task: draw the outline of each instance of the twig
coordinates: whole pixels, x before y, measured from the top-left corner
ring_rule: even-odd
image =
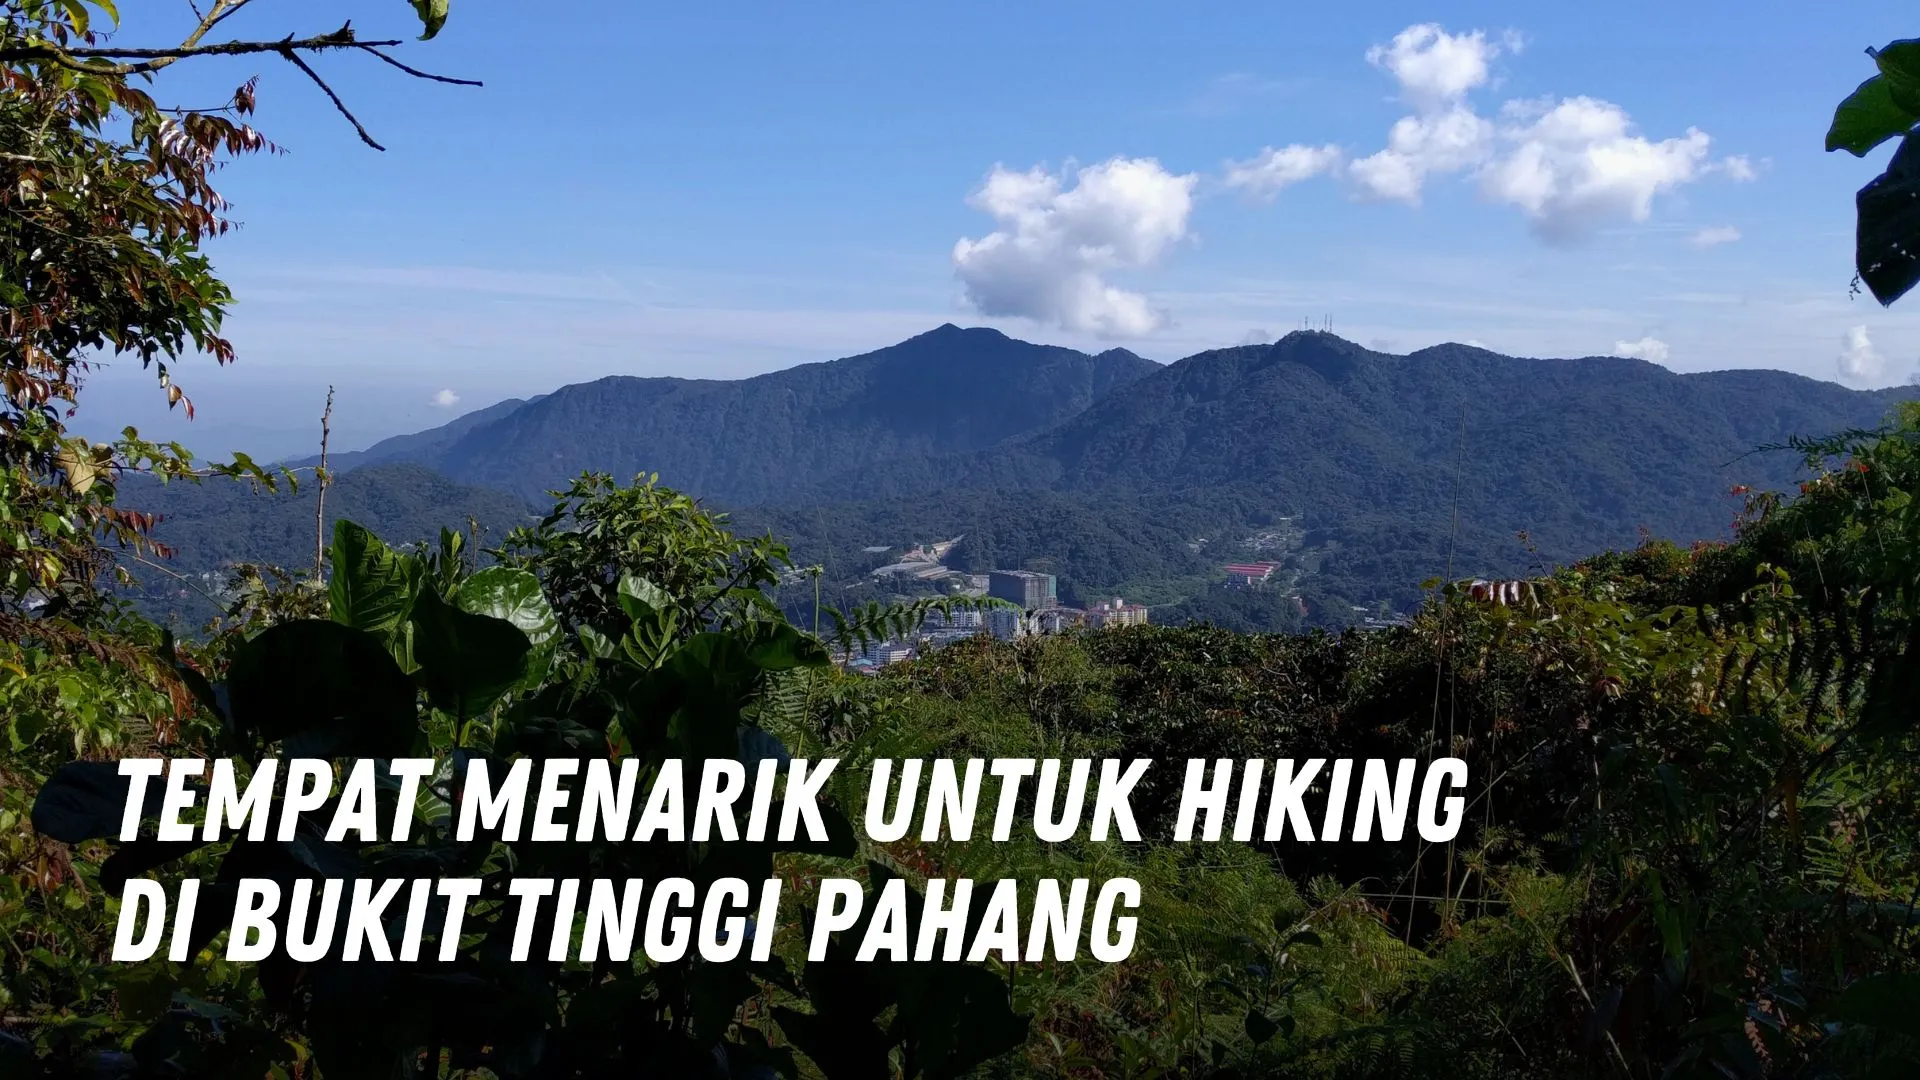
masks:
[[[143,565],[166,574],[199,593],[219,611],[225,611],[227,605],[193,578],[154,561],[147,559],[132,551],[126,553],[127,557]]]
[[[320,461],[316,471],[318,482],[316,509],[314,575],[315,582],[320,582],[324,566],[325,545],[324,508],[325,493],[330,481],[326,466],[330,433],[330,419],[334,395],[334,387],[329,385],[326,403],[320,422],[322,431]]]
[[[362,141],[373,148],[384,152],[385,147],[372,138],[365,128],[345,105],[338,95],[299,55],[291,46],[283,46],[279,51],[284,58],[295,65],[319,86],[328,97],[339,112],[352,124]]]
[[[378,50],[375,46],[381,43],[363,43],[354,46],[414,77],[444,83],[467,86],[480,87],[484,85],[482,81],[464,79],[430,73],[412,67]]]
[[[205,34],[227,18],[252,1],[250,0],[215,0],[214,4],[195,29],[183,44],[187,46],[196,46]],[[200,14],[196,8],[196,15]]]

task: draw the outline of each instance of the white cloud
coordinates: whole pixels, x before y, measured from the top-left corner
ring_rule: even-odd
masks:
[[[1540,237],[1556,244],[1584,238],[1610,221],[1649,221],[1656,197],[1715,173],[1738,183],[1756,179],[1756,166],[1742,155],[1711,159],[1711,137],[1696,128],[1657,141],[1640,134],[1622,106],[1589,96],[1507,101],[1497,113],[1484,114],[1470,99],[1474,91],[1494,85],[1491,63],[1501,56],[1518,54],[1525,43],[1512,31],[1495,39],[1482,29],[1452,34],[1435,23],[1408,26],[1388,43],[1368,49],[1367,61],[1392,75],[1413,113],[1394,122],[1383,149],[1338,166],[1337,148],[1294,145],[1227,166],[1226,184],[1266,195],[1325,171],[1343,173],[1361,198],[1419,204],[1427,181],[1436,176],[1463,175],[1476,179],[1483,198],[1520,209]],[[1719,230],[1706,230],[1702,247],[1738,238]]]
[[[1585,237],[1606,221],[1624,218],[1640,223],[1650,219],[1653,196],[1700,177],[1708,161],[1710,137],[1691,127],[1684,136],[1655,142],[1633,133],[1630,117],[1618,105],[1588,97],[1575,97],[1539,112],[1537,106],[1509,103],[1501,138],[1508,149],[1481,171],[1482,191],[1487,197],[1519,207],[1542,238],[1557,242]]]
[[[1730,226],[1703,227],[1688,238],[1689,245],[1698,249],[1707,249],[1739,241],[1743,235],[1738,228]]]
[[[1849,328],[1843,337],[1843,347],[1837,359],[1838,372],[1843,379],[1855,381],[1873,381],[1879,379],[1886,367],[1885,359],[1871,342],[1867,329],[1863,324]]]
[[[1344,158],[1341,148],[1333,144],[1317,147],[1295,144],[1279,149],[1268,147],[1248,161],[1228,163],[1224,181],[1226,186],[1245,190],[1256,197],[1270,200],[1286,187],[1315,176],[1336,171]]]
[[[1418,205],[1425,180],[1432,173],[1455,172],[1478,165],[1488,157],[1493,146],[1494,126],[1464,105],[1457,104],[1443,111],[1400,118],[1390,131],[1387,148],[1352,163],[1349,174],[1366,196]]]
[[[438,408],[451,408],[459,402],[460,397],[453,389],[441,389],[429,400],[429,404]]]
[[[1437,110],[1489,81],[1489,62],[1501,54],[1501,46],[1488,41],[1483,31],[1452,35],[1435,23],[1412,25],[1396,35],[1388,45],[1375,45],[1367,51],[1367,61],[1392,73],[1401,85],[1404,100],[1423,111]],[[1517,38],[1508,39],[1517,46]]]
[[[1025,317],[1102,337],[1138,337],[1162,326],[1165,316],[1152,308],[1144,296],[1112,286],[1104,277],[1109,271],[1150,266],[1186,236],[1197,174],[1171,175],[1155,159],[1118,158],[1077,170],[1071,187],[1065,186],[1065,170],[1058,176],[1040,167],[1018,173],[997,165],[969,203],[992,216],[1000,227],[980,240],[960,239],[951,255],[969,303],[984,315]]]
[[[1625,341],[1617,341],[1613,352],[1616,356],[1633,358],[1658,363],[1666,363],[1670,354],[1670,348],[1666,343],[1651,336],[1646,336],[1639,340],[1631,342]]]

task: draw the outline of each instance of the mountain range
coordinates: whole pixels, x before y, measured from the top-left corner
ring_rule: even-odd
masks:
[[[1525,529],[1536,549],[1552,557],[1579,555],[1608,544],[1632,544],[1641,531],[1687,539],[1722,535],[1728,523],[1727,489],[1736,484],[1775,488],[1792,482],[1799,464],[1795,455],[1753,451],[1789,438],[1878,425],[1896,400],[1913,391],[1858,391],[1782,372],[1746,370],[1680,374],[1646,361],[1617,357],[1552,360],[1518,359],[1463,345],[1440,345],[1403,356],[1380,354],[1324,332],[1302,331],[1269,345],[1222,349],[1188,357],[1099,401],[1064,422],[978,453],[896,457],[849,482],[828,481],[814,491],[841,497],[896,497],[958,489],[1139,493],[1210,492],[1305,517],[1314,528],[1333,528],[1357,515],[1393,515],[1417,525],[1443,507],[1469,533],[1508,536]]]
[[[1259,531],[1284,523],[1296,579],[1326,594],[1318,606],[1344,613],[1348,601],[1412,603],[1420,580],[1442,573],[1504,573],[1635,542],[1644,532],[1684,541],[1725,535],[1735,508],[1730,486],[1785,487],[1798,475],[1796,455],[1753,451],[1794,437],[1876,425],[1909,390],[1860,391],[1780,372],[1747,370],[1684,374],[1631,358],[1518,359],[1455,343],[1391,356],[1319,331],[1294,332],[1274,343],[1209,351],[1163,366],[1120,349],[1090,354],[948,325],[875,352],[734,381],[611,377],[469,413],[444,426],[332,457],[342,488],[357,476],[370,505],[420,504],[459,523],[477,505],[488,524],[525,515],[524,507],[583,470],[649,473],[791,539],[800,559],[828,564],[850,586],[880,557],[863,549],[966,534],[948,562],[961,570],[1028,565],[1057,572],[1068,595],[1124,588],[1168,604],[1195,593]],[[299,518],[293,503],[273,499],[275,508],[228,519],[220,556],[258,544],[257,559],[279,560],[288,537],[313,535],[310,504],[301,529],[261,521],[259,513]],[[163,490],[145,507],[177,515],[162,531],[179,529],[181,507]],[[224,517],[216,506],[195,506],[194,534]],[[183,559],[201,565],[211,553],[182,541]],[[424,514],[390,514],[416,530]]]
[[[887,348],[837,361],[808,364],[738,381],[614,376],[561,388],[530,401],[502,403],[427,432],[388,440],[338,466],[402,460],[433,467],[456,480],[537,499],[586,469],[623,477],[657,471],[667,483],[734,506],[777,501],[825,476],[843,474],[898,457],[939,455],[979,450],[1068,419],[1115,390],[1159,370],[1160,365],[1119,348],[1095,355],[1019,341],[993,331],[945,326]]]

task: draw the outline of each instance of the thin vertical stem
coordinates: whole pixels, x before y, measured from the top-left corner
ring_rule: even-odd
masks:
[[[325,531],[324,504],[326,491],[331,479],[327,467],[330,432],[330,420],[334,397],[334,387],[329,385],[324,411],[320,420],[321,428],[320,459],[316,474],[318,485],[316,502],[315,549],[313,578],[317,583],[323,575],[325,551]]]

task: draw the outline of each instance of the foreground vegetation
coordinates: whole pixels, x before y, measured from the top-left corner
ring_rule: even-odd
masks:
[[[1755,498],[1736,543],[1603,555],[1489,600],[1449,587],[1404,630],[1291,636],[1166,627],[957,645],[876,679],[843,674],[757,590],[777,577],[782,548],[736,537],[692,501],[656,486],[587,481],[477,573],[455,534],[412,556],[343,525],[330,548],[331,581],[257,591],[204,646],[186,649],[121,616],[43,621],[0,667],[9,733],[4,820],[33,819],[41,832],[6,831],[7,1051],[52,1076],[109,1063],[108,1075],[628,1075],[644,1061],[678,1075],[999,1076],[1900,1076],[1920,1062],[1906,1019],[1919,1002],[1915,613],[1920,567],[1920,409],[1886,431],[1807,448],[1822,471],[1795,499]],[[292,845],[109,843],[118,803],[95,806],[98,827],[73,822],[75,801],[30,806],[39,785],[131,749],[253,760],[275,745],[341,757],[434,753],[456,770],[475,756],[842,756],[840,805],[856,804],[864,760],[908,755],[1197,757],[1462,756],[1474,766],[1470,827],[1454,845],[917,843],[785,851],[755,846],[453,844],[434,829],[447,806],[423,798],[421,843],[360,847],[304,836]],[[797,884],[835,865],[874,876],[1139,877],[1147,891],[1141,947],[1124,964],[804,965],[795,920],[779,928],[777,964],[504,965],[498,909],[466,940],[454,972],[400,965],[226,963],[210,922],[187,963],[106,964],[118,883],[132,872],[226,880],[238,873],[404,875],[423,861],[503,885],[509,875],[785,876]],[[1134,799],[1148,837],[1168,836],[1172,769]],[[300,701],[346,694],[346,723]],[[360,657],[352,680],[329,670],[325,655]],[[381,999],[378,1017],[333,1005]],[[845,636],[886,629],[850,621]]]
[[[230,358],[218,328],[230,297],[198,248],[225,225],[208,177],[218,155],[259,149],[251,83],[205,114],[164,108],[133,83],[179,59],[245,0],[216,0],[180,48],[132,51],[99,42],[84,3],[25,0],[0,10],[0,695],[0,1075],[60,1077],[1033,1077],[1905,1077],[1919,1068],[1920,780],[1920,409],[1906,405],[1885,429],[1802,446],[1814,475],[1792,499],[1753,495],[1734,543],[1609,554],[1497,590],[1442,584],[1410,627],[1367,634],[1285,636],[1160,627],[960,646],[871,680],[832,667],[829,646],[901,630],[931,608],[830,611],[797,626],[769,596],[788,555],[656,483],[584,478],[483,562],[457,531],[399,550],[349,521],[299,572],[242,569],[204,639],[185,644],[115,602],[106,584],[159,558],[148,515],[118,505],[128,472],[269,478],[245,459],[214,467],[136,438],[91,447],[64,429],[90,356],[107,349],[153,363],[170,400],[186,405],[165,364],[193,351]],[[862,844],[836,812],[827,842],[581,845],[447,837],[448,794],[474,760],[544,757],[758,761],[829,754],[846,759],[834,797],[846,806],[866,760],[906,754],[1193,757],[1462,756],[1474,766],[1469,829],[1452,845]],[[828,871],[882,878],[1135,876],[1147,887],[1142,942],[1125,963],[857,964],[845,939],[819,964],[799,959],[803,913],[789,907],[770,962],[508,963],[501,895],[514,875],[785,878],[796,891]],[[436,757],[443,771],[415,805],[413,841],[355,844],[304,824],[289,841],[119,842],[118,755],[225,757],[245,776],[265,756]],[[225,961],[220,914],[237,878],[480,876],[487,888],[448,964]],[[206,882],[184,962],[108,963],[121,885],[134,876]],[[1886,49],[1854,109],[1871,114],[1848,148],[1903,134],[1919,116],[1914,49]],[[340,33],[233,47],[282,58],[374,48]],[[1864,260],[1868,285],[1888,300],[1912,280],[1902,231],[1897,262]],[[1165,835],[1169,770],[1138,794],[1150,835]],[[442,0],[412,0],[429,37],[447,16]],[[1882,188],[1911,182],[1905,144]]]

